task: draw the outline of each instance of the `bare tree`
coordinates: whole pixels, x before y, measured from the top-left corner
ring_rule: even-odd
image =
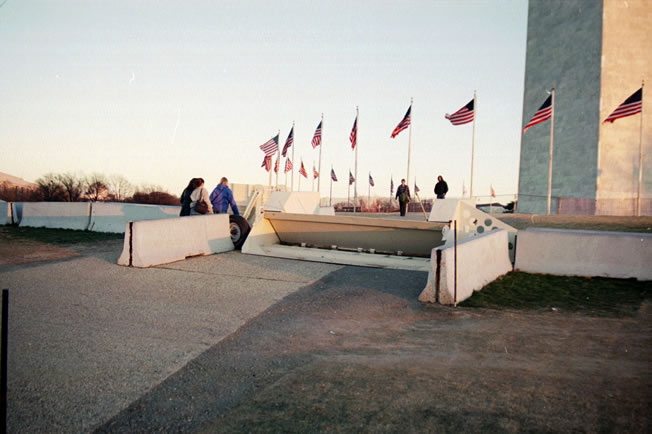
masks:
[[[110,193],[115,201],[123,201],[132,195],[134,191],[134,187],[126,178],[121,175],[113,174],[108,179],[108,184]]]
[[[63,187],[58,180],[56,175],[52,173],[49,173],[37,179],[36,182],[38,186],[38,191],[43,201],[65,201],[66,194]]]
[[[56,175],[56,179],[62,187],[67,197],[67,201],[73,202],[74,201],[79,201],[82,195],[84,186],[83,179],[82,177],[69,173],[62,174]]]
[[[97,201],[103,198],[107,194],[108,189],[104,175],[98,173],[94,173],[86,178],[85,193],[88,198],[92,201]]]

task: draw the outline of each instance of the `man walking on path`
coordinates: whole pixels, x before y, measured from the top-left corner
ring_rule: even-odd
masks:
[[[438,179],[438,181],[434,189],[434,193],[435,193],[437,199],[444,199],[447,192],[448,192],[448,188],[447,184],[443,179],[443,178],[440,174],[437,179]]]
[[[210,195],[210,201],[211,201],[214,213],[227,213],[230,204],[234,215],[240,215],[239,211],[232,192],[228,186],[228,180],[226,177],[222,177],[220,183],[215,188]]]
[[[397,189],[395,198],[399,199],[400,209],[400,215],[405,217],[406,213],[407,206],[410,200],[410,193],[408,185],[405,184],[405,179],[401,179],[401,185]]]

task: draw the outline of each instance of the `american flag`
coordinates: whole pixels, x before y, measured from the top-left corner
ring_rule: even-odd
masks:
[[[414,190],[415,194],[419,192],[420,190],[417,185],[415,181]]]
[[[333,169],[331,169],[331,178],[334,182],[338,182],[338,180],[335,173]]]
[[[307,178],[307,173],[303,163],[303,161],[301,161],[301,165],[299,171],[300,174]]]
[[[313,163],[313,178],[316,179],[319,177],[319,173],[316,169]]]
[[[352,148],[353,149],[355,149],[357,142],[357,115],[353,125],[352,130],[350,134],[350,140]]]
[[[265,155],[263,162],[262,161],[261,167],[265,168],[265,169],[268,173],[271,169],[271,167],[272,155],[267,155],[266,157]]]
[[[447,114],[444,116],[454,125],[462,125],[474,121],[474,100],[471,100],[469,103],[451,115]]]
[[[293,126],[286,140],[286,142],[283,148],[282,153],[282,157],[286,157],[288,149],[292,146],[294,138],[293,136],[294,136],[293,132],[294,126]]]
[[[312,141],[312,147],[315,148],[320,145],[321,141],[322,129],[322,121],[320,121],[315,131]]]
[[[278,150],[278,142],[279,138],[278,134],[272,138],[268,141],[262,145],[261,144],[260,148],[265,154],[267,156],[275,154]]]
[[[369,184],[372,188],[373,187],[375,186],[374,181],[370,173],[369,175]]]
[[[490,185],[490,194],[492,198],[495,198],[496,196],[494,189],[492,185]]]
[[[531,127],[535,125],[545,121],[551,118],[552,114],[552,95],[550,95],[544,102],[526,126],[524,127],[523,132],[524,133]]]
[[[292,161],[288,158],[286,161],[285,166],[284,173],[287,173],[291,171],[293,167]]]
[[[352,185],[355,181],[355,179],[352,174],[350,170],[349,175],[349,185]]]
[[[277,158],[277,159],[274,166],[274,171],[277,175],[279,171],[279,162],[280,158]]]
[[[603,122],[604,123],[608,122],[613,123],[617,119],[633,115],[642,112],[642,92],[643,88],[641,87],[621,104],[617,107],[615,111],[610,114]]]
[[[403,119],[399,123],[393,131],[391,135],[391,138],[395,138],[400,132],[408,128],[411,122],[411,105],[410,105]]]
[[[394,190],[394,187],[393,178],[391,178],[390,185],[390,195],[392,195]]]

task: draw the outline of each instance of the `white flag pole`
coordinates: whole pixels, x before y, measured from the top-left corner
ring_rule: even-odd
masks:
[[[472,139],[472,143],[471,166],[470,189],[470,197],[473,198],[473,185],[474,163],[474,144],[475,130],[477,111],[477,101],[476,92],[474,89],[474,105],[473,103],[474,111],[473,116]]]
[[[294,136],[295,134],[293,130],[294,130],[295,122],[293,121],[292,131],[293,133],[292,153],[292,164],[296,164],[296,162],[294,158],[294,147],[295,149]],[[291,170],[291,184],[290,191],[293,191],[294,185],[294,170]]]
[[[368,209],[370,205],[370,192],[371,184],[372,183],[368,182],[368,201],[367,205]],[[370,172],[369,171],[369,181],[371,178]]]
[[[279,149],[277,152],[277,158],[274,168],[278,170],[275,171],[275,187],[277,191],[278,189],[278,180],[280,168],[280,146]]]
[[[321,123],[321,136],[319,156],[318,176],[317,181],[317,190],[319,193],[320,189],[321,167],[322,157],[322,150],[324,142],[324,116],[322,112]],[[314,173],[313,175],[313,185],[314,183]]]
[[[547,215],[550,215],[551,211],[551,193],[552,171],[553,155],[554,133],[554,111],[555,93],[555,89],[553,84],[551,91],[551,113],[550,136],[549,163],[548,183],[547,204]]]
[[[329,203],[329,206],[332,206],[332,185],[333,181],[332,179],[333,167],[331,164],[331,168],[330,185]]]
[[[311,191],[314,192],[314,183],[315,179],[314,174],[315,165],[315,161],[313,159],[313,173],[311,174],[312,182]]]
[[[347,206],[350,206],[350,189],[351,187],[350,176],[348,180],[347,198]],[[351,174],[350,168],[349,170],[349,174]]]
[[[356,135],[355,158],[355,173],[354,178],[355,176],[354,187],[354,205],[353,211],[356,212],[356,205],[358,200],[357,197],[358,170],[358,140],[357,133],[359,130],[359,109],[356,105]]]
[[[413,104],[413,98],[411,98],[410,109],[410,122],[409,133],[408,154],[407,175],[406,181],[406,185],[408,185],[409,187],[410,181],[410,174],[411,152],[411,146],[412,126],[413,122],[412,121],[412,115],[411,108]]]
[[[641,193],[643,174],[643,155],[642,151],[643,131],[643,101],[644,81],[642,81],[641,90],[641,102],[640,125],[640,130],[639,153],[639,161],[638,182],[636,214],[637,216],[641,216]]]
[[[303,175],[299,175],[298,178],[298,190],[296,191],[301,191],[300,187],[301,181],[301,176]],[[303,164],[302,159],[301,157],[301,164]],[[301,166],[299,166],[299,171],[301,168]]]

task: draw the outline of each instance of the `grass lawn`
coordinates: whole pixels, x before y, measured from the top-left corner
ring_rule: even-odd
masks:
[[[643,301],[649,299],[652,293],[652,282],[629,279],[594,278],[559,276],[518,272],[511,272],[486,286],[482,291],[474,293],[470,298],[459,304],[459,306],[504,309],[531,310],[586,313],[601,316],[616,316],[631,315],[639,309]]]
[[[36,241],[49,244],[62,245],[66,245],[90,242],[99,242],[108,240],[123,239],[125,234],[104,233],[88,231],[59,229],[41,228],[21,227],[10,225],[0,226],[0,240],[11,241]]]

